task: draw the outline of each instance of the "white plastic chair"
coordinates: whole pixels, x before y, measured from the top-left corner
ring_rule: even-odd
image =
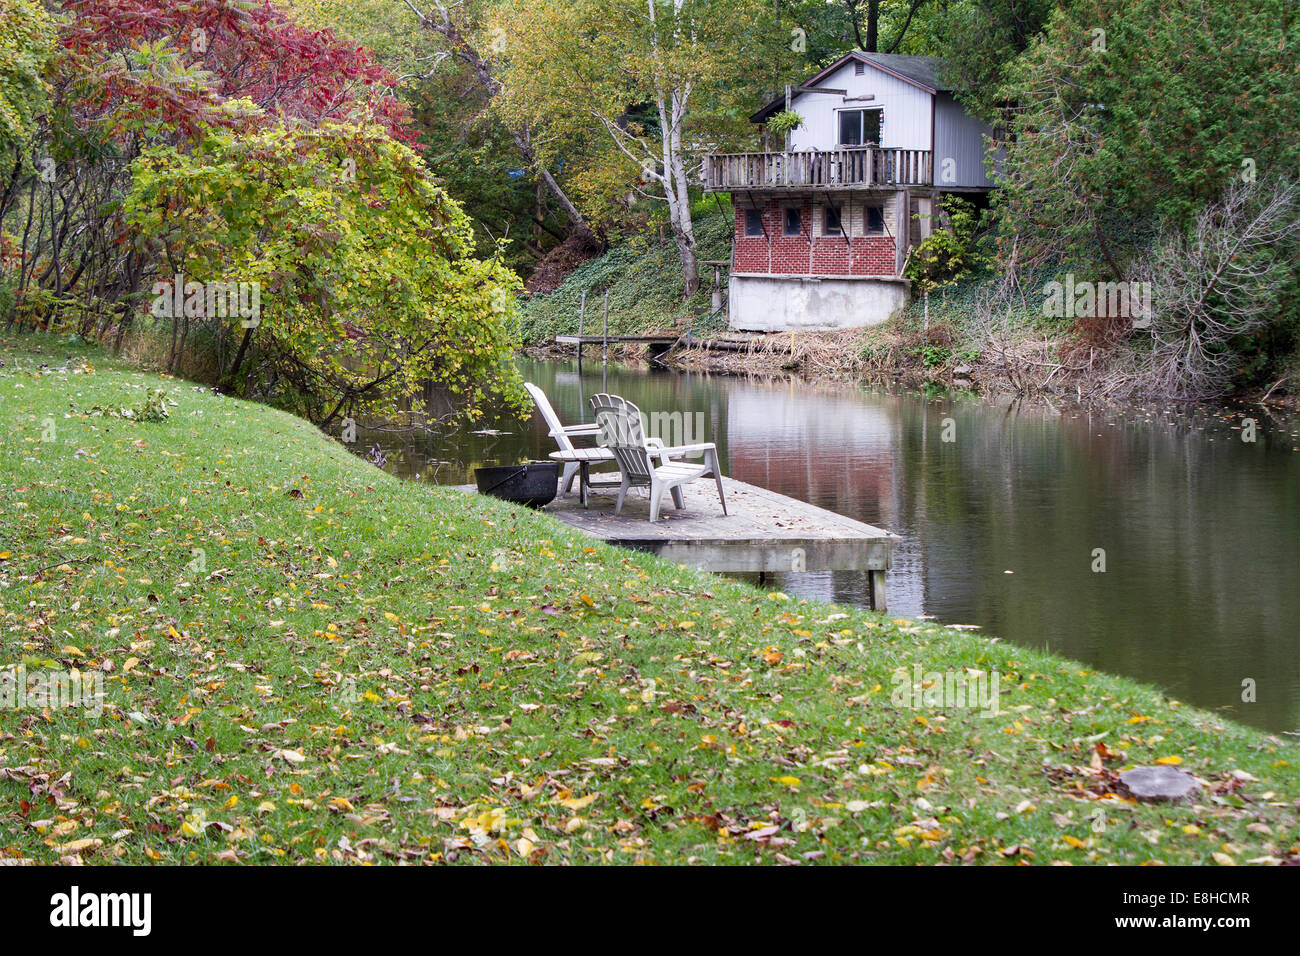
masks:
[[[562,425],[556,413],[542,390],[536,384],[525,382],[524,386],[533,399],[549,430],[549,435],[554,438],[561,451],[576,451],[571,438],[584,436],[597,437],[601,427],[597,424]],[[578,474],[580,466],[578,462],[565,462],[561,479],[561,489],[563,494],[569,494],[574,477]]]
[[[648,439],[645,435],[640,411],[636,405],[617,396],[601,394],[591,399],[600,432],[600,443],[613,452],[621,470],[621,480],[615,514],[620,513],[628,490],[634,486],[648,486],[650,490],[650,522],[657,521],[664,491],[671,492],[676,508],[685,507],[679,488],[687,483],[712,473],[715,479],[724,515],[728,514],[716,449],[712,443],[685,446],[665,447],[658,439]],[[704,452],[705,460],[701,465],[674,460],[673,455],[696,454]]]

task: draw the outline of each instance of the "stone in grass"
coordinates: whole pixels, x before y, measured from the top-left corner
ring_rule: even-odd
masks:
[[[1188,797],[1199,789],[1199,784],[1192,775],[1167,765],[1137,767],[1121,773],[1119,777],[1120,781],[1134,797],[1142,800],[1161,801],[1177,801]]]

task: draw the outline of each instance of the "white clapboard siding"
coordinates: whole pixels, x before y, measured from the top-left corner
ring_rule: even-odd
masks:
[[[985,136],[992,132],[989,126],[966,113],[950,94],[942,93],[936,97],[935,128],[935,143],[933,151],[933,172],[935,185],[959,187],[988,187],[994,184],[987,174],[984,161],[986,146]]]
[[[930,150],[931,95],[926,91],[868,64],[861,76],[855,75],[854,64],[850,61],[817,83],[821,87],[846,89],[847,96],[817,93],[795,94],[792,107],[804,120],[804,124],[791,134],[791,150],[830,150],[838,146],[838,112],[842,109],[882,108],[884,112],[881,146],[888,148]],[[856,100],[852,98],[872,94],[872,100]]]

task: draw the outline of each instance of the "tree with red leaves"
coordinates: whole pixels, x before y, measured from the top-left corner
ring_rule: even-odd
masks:
[[[248,0],[202,0],[181,4],[160,0],[69,0],[63,6],[73,16],[60,41],[87,73],[88,91],[99,99],[84,98],[83,105],[126,115],[157,113],[188,131],[196,120],[214,121],[213,105],[229,99],[248,99],[270,113],[316,125],[326,120],[369,120],[384,125],[395,138],[411,141],[405,106],[395,94],[395,79],[363,48],[341,43],[328,30],[305,30],[273,3]]]
[[[27,142],[6,142],[0,160],[6,173],[0,196],[0,224],[6,228],[6,269],[0,288],[10,326],[30,319],[45,327],[52,316],[75,314],[82,335],[101,335],[116,325],[116,344],[132,320],[132,299],[154,268],[120,215],[120,200],[131,187],[131,163],[153,144],[194,142],[210,127],[262,129],[269,123],[292,123],[314,128],[328,121],[381,126],[396,140],[413,142],[405,105],[395,94],[395,79],[363,48],[337,40],[330,31],[305,29],[274,3],[251,0],[65,0],[58,38],[60,53],[51,72],[48,105]]]

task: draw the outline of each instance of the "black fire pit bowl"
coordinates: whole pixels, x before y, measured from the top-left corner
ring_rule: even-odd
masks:
[[[479,467],[474,470],[478,491],[504,500],[539,509],[554,500],[557,492],[561,466],[560,462],[531,462],[519,465]]]

